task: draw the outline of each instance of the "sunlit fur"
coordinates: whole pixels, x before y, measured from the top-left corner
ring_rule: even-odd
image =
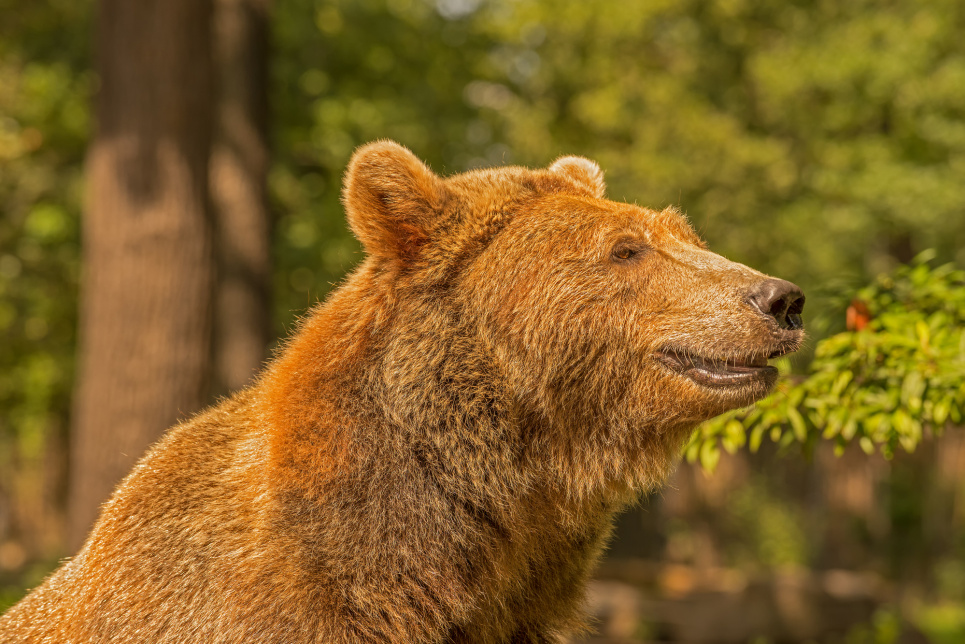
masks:
[[[706,388],[658,363],[652,352],[672,346],[711,358],[736,358],[790,351],[800,342],[800,332],[785,331],[746,304],[746,291],[765,276],[708,252],[680,214],[606,201],[602,173],[592,161],[566,156],[544,171],[509,167],[438,178],[404,148],[384,141],[358,150],[346,175],[344,200],[350,224],[368,256],[338,290],[312,312],[255,385],[171,430],[141,461],[110,499],[83,550],[0,620],[0,642],[145,643],[553,642],[583,624],[580,607],[585,579],[606,541],[615,511],[667,478],[683,441],[696,423],[764,396],[770,383]],[[636,250],[627,260],[613,256],[618,242]]]

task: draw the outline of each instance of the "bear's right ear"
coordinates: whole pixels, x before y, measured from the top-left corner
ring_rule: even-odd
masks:
[[[565,156],[558,159],[549,167],[549,171],[563,176],[575,187],[592,196],[601,199],[605,198],[606,187],[601,168],[593,161],[584,157],[574,156]]]
[[[433,222],[442,208],[446,194],[442,179],[433,173],[409,150],[395,142],[383,140],[364,145],[357,150],[350,161],[344,180],[342,198],[350,228],[369,254],[387,258],[409,261],[416,257],[420,249],[429,238]]]

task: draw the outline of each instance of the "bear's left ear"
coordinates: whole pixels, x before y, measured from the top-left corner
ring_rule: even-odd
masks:
[[[592,196],[601,199],[605,197],[606,187],[604,182],[603,173],[599,166],[593,161],[584,157],[572,156],[564,156],[555,161],[549,168],[549,171],[562,175],[578,188]]]
[[[412,260],[429,237],[435,220],[445,201],[445,190],[442,179],[429,170],[412,152],[395,142],[383,140],[370,143],[359,148],[352,157],[344,179],[342,197],[350,227],[369,254],[405,261]]]

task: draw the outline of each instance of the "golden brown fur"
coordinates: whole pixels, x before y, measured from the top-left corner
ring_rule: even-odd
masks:
[[[746,292],[766,277],[710,253],[679,214],[606,201],[601,171],[589,160],[568,156],[544,171],[502,167],[440,179],[398,144],[379,142],[358,150],[346,175],[344,198],[349,222],[369,256],[341,288],[311,314],[256,385],[172,430],[144,457],[111,498],[82,551],[0,619],[0,641],[7,643],[351,643],[553,642],[582,624],[580,609],[584,581],[605,543],[615,511],[667,478],[682,442],[697,422],[762,397],[773,382],[765,378],[732,387],[704,387],[655,360],[655,351],[671,346],[719,360],[775,354],[796,348],[801,332],[784,330],[746,304]]]

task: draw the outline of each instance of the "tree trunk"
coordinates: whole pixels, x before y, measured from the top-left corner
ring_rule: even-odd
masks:
[[[98,130],[87,159],[88,193],[84,222],[84,276],[81,298],[79,364],[73,416],[68,547],[78,547],[97,516],[98,507],[139,456],[176,420],[199,409],[206,401],[212,338],[212,292],[215,269],[212,220],[208,204],[208,166],[212,134],[212,0],[101,0],[97,25],[96,67],[101,80],[96,110]]]
[[[268,162],[267,129],[267,0],[215,0],[214,29],[214,54],[217,98],[213,145],[210,163],[210,186],[215,226],[218,269],[215,303],[214,366],[213,393],[222,395],[245,386],[262,364],[271,334],[269,302],[270,298],[270,225],[266,193],[266,179]]]

